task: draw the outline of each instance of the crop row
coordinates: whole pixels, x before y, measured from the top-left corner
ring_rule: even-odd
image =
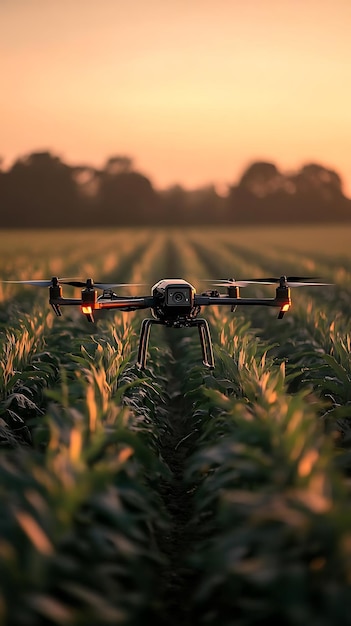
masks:
[[[258,309],[233,314],[225,309],[204,311],[211,324],[217,365],[213,374],[202,367],[197,334],[191,329],[176,330],[157,328],[152,336],[148,369],[141,373],[134,367],[141,314],[99,315],[93,327],[73,309],[57,320],[47,310],[46,295],[31,288],[3,285],[0,307],[0,486],[3,505],[0,536],[1,618],[3,624],[138,624],[143,623],[224,624],[258,624],[276,619],[285,624],[348,624],[351,571],[349,492],[350,327],[347,312],[347,266],[297,257],[291,249],[282,272],[297,274],[326,270],[326,278],[337,283],[323,293],[297,291],[292,311],[278,322],[275,311]],[[231,240],[230,233],[124,232],[83,236],[79,248],[69,233],[64,252],[61,241],[41,238],[42,248],[37,256],[8,257],[3,278],[45,278],[55,274],[150,284],[163,277],[185,277],[201,289],[200,279],[280,274],[281,261],[278,249],[264,255]],[[258,286],[252,293],[265,294],[268,287]]]
[[[189,483],[199,485],[195,495],[194,519],[203,520],[203,541],[196,546],[191,561],[198,573],[195,597],[196,614],[202,616],[200,624],[233,624],[233,614],[237,624],[258,624],[274,620],[288,624],[314,623],[318,624],[349,623],[348,611],[351,557],[349,545],[350,509],[350,493],[335,452],[334,441],[326,435],[322,418],[325,409],[309,388],[289,393],[291,379],[286,373],[285,363],[269,356],[269,346],[255,337],[243,322],[236,326],[236,341],[229,358],[225,343],[231,339],[224,333],[222,340],[225,348],[217,348],[217,366],[215,377],[201,382],[198,370],[190,381],[186,392],[195,399],[192,420],[199,432],[195,450],[189,458],[186,473]]]

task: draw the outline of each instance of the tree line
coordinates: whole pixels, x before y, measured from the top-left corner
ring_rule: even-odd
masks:
[[[163,190],[156,190],[149,179],[134,168],[132,159],[124,156],[116,156],[109,158],[103,168],[99,169],[86,165],[70,166],[51,152],[34,152],[17,159],[9,169],[0,169],[0,194],[1,228],[99,227],[151,225],[213,225],[305,223],[348,222],[351,218],[351,200],[344,195],[340,176],[334,171],[315,163],[305,164],[296,173],[283,173],[272,163],[259,161],[251,164],[236,183],[230,185],[225,195],[219,195],[214,185],[210,185],[190,191],[178,184]]]

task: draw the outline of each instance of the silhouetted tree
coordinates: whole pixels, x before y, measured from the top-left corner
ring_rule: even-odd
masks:
[[[182,225],[186,223],[186,211],[187,209],[186,204],[187,192],[180,184],[176,184],[160,192],[160,196],[162,211],[160,219],[164,225]]]
[[[86,227],[99,225],[99,217],[98,194],[100,182],[100,171],[88,165],[80,165],[72,168],[72,177],[77,187],[79,197],[81,225]]]
[[[188,224],[195,225],[200,225],[215,224],[223,221],[223,199],[217,193],[214,185],[207,185],[207,186],[186,192],[186,218]]]
[[[251,164],[241,178],[237,186],[231,186],[227,200],[228,219],[236,223],[254,222],[259,223],[270,223],[315,222],[351,219],[351,202],[342,194],[342,183],[338,174],[317,164],[309,164],[304,166],[295,174],[283,175],[274,164],[265,162],[259,162]]]
[[[99,207],[99,215],[104,225],[123,225],[128,224],[133,225],[153,223],[155,215],[159,209],[159,197],[148,178],[138,172],[132,170],[132,162],[124,157],[113,157],[108,160],[105,168],[100,174],[100,178],[97,199]]]
[[[79,209],[79,198],[77,186],[73,179],[71,169],[58,158],[47,152],[41,152],[31,154],[16,161],[5,177],[2,201],[7,212],[7,226],[26,227],[34,226],[41,227],[59,226],[63,224],[75,225],[77,221],[74,216]]]
[[[238,183],[238,188],[248,191],[251,194],[256,197],[264,197],[274,192],[282,186],[283,180],[284,178],[275,165],[269,162],[256,162],[251,165],[248,168],[244,173]]]
[[[222,223],[224,219],[224,200],[217,193],[214,185],[210,185],[200,188],[188,191],[179,185],[175,185],[160,193],[161,197],[163,210],[163,215],[168,225],[187,225],[198,226],[211,224]]]
[[[313,193],[327,201],[334,201],[338,199],[343,195],[342,190],[342,184],[340,176],[334,171],[317,164],[312,163],[302,167],[302,169],[294,176],[291,179],[294,184],[296,189],[296,193],[303,194],[308,194]]]
[[[245,170],[238,183],[231,186],[225,198],[219,196],[213,184],[187,192],[180,184],[157,192],[148,178],[134,169],[133,162],[128,156],[120,155],[110,157],[101,171],[88,165],[70,166],[49,152],[35,152],[16,160],[13,166],[5,172],[0,161],[0,203],[1,227],[75,227],[159,225],[256,224],[273,223],[351,221],[351,200],[344,196],[340,176],[334,171],[315,163],[306,164],[296,173],[282,174],[273,163],[262,161],[254,162]]]
[[[104,172],[112,176],[116,175],[129,173],[133,171],[133,161],[130,157],[126,156],[114,156],[109,158],[104,168]]]
[[[342,220],[350,218],[350,201],[343,195],[341,178],[337,173],[318,164],[312,163],[303,166],[297,173],[289,176],[288,180],[291,187],[291,195],[290,200],[293,204],[292,212],[296,221],[323,221]]]

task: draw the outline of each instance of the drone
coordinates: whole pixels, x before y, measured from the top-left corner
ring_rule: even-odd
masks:
[[[211,306],[230,306],[232,313],[239,306],[267,306],[279,309],[278,319],[282,319],[291,306],[291,287],[329,285],[330,283],[313,282],[317,279],[310,277],[282,276],[278,278],[273,277],[241,280],[231,278],[212,281],[214,287],[226,288],[227,293],[221,293],[217,290],[209,290],[199,294],[191,283],[183,279],[161,279],[151,288],[151,295],[141,296],[118,296],[113,290],[119,287],[135,286],[128,283],[99,283],[90,278],[85,281],[53,277],[49,280],[2,281],[8,283],[25,284],[49,288],[49,303],[57,317],[62,315],[61,306],[79,306],[82,313],[89,322],[94,322],[94,312],[100,310],[132,311],[150,309],[152,316],[144,319],[141,324],[137,361],[137,366],[140,370],[146,367],[148,348],[151,326],[156,324],[172,328],[197,327],[199,335],[203,365],[213,371],[215,364],[209,324],[206,319],[199,317],[202,307]],[[239,292],[240,288],[252,284],[277,285],[274,298],[241,298]],[[63,297],[62,284],[81,288],[81,298]],[[102,294],[98,296],[98,290],[102,290]]]

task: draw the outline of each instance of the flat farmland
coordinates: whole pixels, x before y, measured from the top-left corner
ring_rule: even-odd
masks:
[[[212,285],[222,279],[249,279],[286,276],[307,277],[327,285],[291,288],[292,306],[282,319],[277,319],[277,309],[263,306],[203,307],[200,314],[210,323],[216,369],[204,368],[197,329],[153,327],[146,369],[136,368],[140,325],[150,311],[97,311],[95,323],[89,323],[77,307],[64,307],[62,317],[56,317],[49,305],[47,288],[0,282],[0,483],[2,507],[0,522],[0,623],[13,626],[140,624],[199,626],[242,626],[267,623],[326,625],[351,623],[351,497],[350,492],[351,446],[351,277],[350,226],[346,226],[215,229],[133,229],[87,231],[0,231],[0,277],[2,281],[66,278],[130,284],[116,289],[119,295],[149,295],[152,285],[162,278],[183,278],[195,286],[197,293],[219,288]],[[240,288],[241,298],[275,297],[275,286],[261,283]],[[64,285],[64,296],[79,298],[81,289]]]

